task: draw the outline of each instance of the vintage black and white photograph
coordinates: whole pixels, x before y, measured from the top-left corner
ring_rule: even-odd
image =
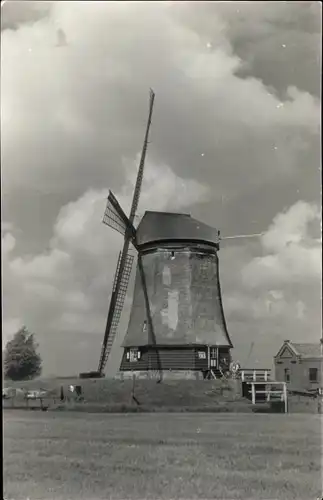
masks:
[[[2,0],[1,5],[1,169],[3,494],[4,500],[317,500],[323,496],[323,376],[321,187],[321,104],[322,4],[315,1],[52,1]]]

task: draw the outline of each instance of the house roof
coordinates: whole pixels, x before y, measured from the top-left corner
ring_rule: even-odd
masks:
[[[209,243],[214,246],[219,246],[219,232],[218,230],[199,221],[193,218],[188,214],[164,212],[146,211],[137,229],[137,244],[140,246],[149,243],[167,241],[172,240],[181,241],[204,242]]]
[[[289,340],[285,340],[283,345],[280,349],[275,357],[279,357],[284,350],[287,345],[297,356],[299,356],[302,358],[321,358],[321,350],[320,343],[294,343]]]
[[[321,348],[319,342],[318,344],[310,343],[291,343],[298,355],[302,357],[310,357],[312,358],[321,356]]]

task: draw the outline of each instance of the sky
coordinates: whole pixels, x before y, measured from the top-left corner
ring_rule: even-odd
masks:
[[[232,356],[244,366],[270,366],[284,339],[315,343],[321,336],[321,189],[320,113],[321,101],[321,4],[317,2],[53,2],[7,1],[1,8],[1,154],[2,188],[2,335],[5,343],[22,324],[35,334],[43,360],[43,374],[70,375],[97,368],[117,257],[123,237],[101,223],[109,188],[114,192],[125,210],[129,209],[147,118],[150,86],[156,94],[150,141],[138,214],[142,216],[145,210],[183,211],[220,230],[222,237],[263,232],[262,237],[223,240],[219,254],[223,303],[228,329],[234,348]],[[107,375],[113,375],[118,369],[132,298],[132,278],[117,338],[108,367]]]

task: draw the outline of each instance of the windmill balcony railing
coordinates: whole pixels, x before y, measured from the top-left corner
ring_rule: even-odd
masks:
[[[270,381],[271,379],[271,369],[241,369],[240,373],[240,377],[243,382],[246,381]]]

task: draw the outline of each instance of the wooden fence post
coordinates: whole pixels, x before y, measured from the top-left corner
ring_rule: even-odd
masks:
[[[284,402],[285,404],[285,413],[289,412],[288,411],[288,399],[287,386],[285,382],[283,385]]]
[[[252,404],[255,404],[256,400],[256,394],[255,385],[252,381],[251,385],[252,389]]]
[[[131,401],[132,403],[135,398],[135,384],[136,378],[134,373],[132,373],[132,390]]]

